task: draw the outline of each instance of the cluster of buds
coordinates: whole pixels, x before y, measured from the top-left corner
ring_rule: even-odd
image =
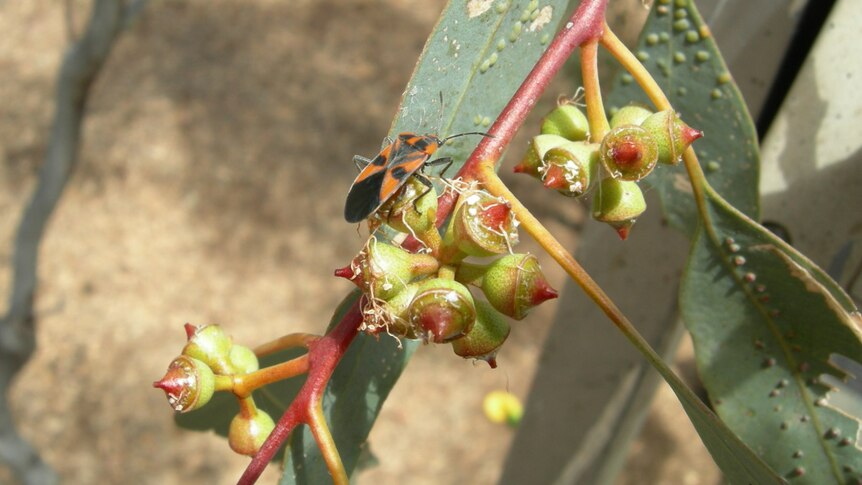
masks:
[[[656,113],[637,105],[626,106],[615,113],[610,122],[610,131],[600,140],[591,140],[587,118],[578,107],[566,101],[553,110],[543,121],[540,135],[534,136],[522,161],[515,168],[515,172],[528,174],[542,181],[545,186],[570,197],[582,197],[588,194],[594,185],[598,185],[592,206],[592,214],[595,219],[611,225],[624,240],[631,227],[646,208],[643,194],[637,183],[651,173],[658,164],[676,165],[690,144],[702,136],[702,132],[689,127],[672,111],[663,111]]]
[[[176,411],[182,413],[198,409],[209,402],[215,391],[230,389],[236,376],[249,374],[259,369],[259,360],[250,348],[235,344],[219,325],[196,326],[185,324],[187,341],[180,355],[172,361],[162,379],[153,383],[154,387],[164,390],[170,406]],[[266,412],[256,407],[252,397],[240,398],[240,411],[231,422],[228,435],[229,444],[235,452],[250,456],[255,454],[274,428],[274,422]]]
[[[419,182],[409,181],[375,216],[374,225],[386,224],[398,231],[411,234],[435,249],[433,255],[424,252],[414,253],[372,237],[350,265],[335,271],[336,275],[353,281],[365,294],[363,330],[374,335],[383,332],[399,337],[422,340],[427,343],[449,343],[458,356],[483,360],[496,367],[496,353],[510,334],[509,318],[521,321],[533,307],[558,295],[547,282],[534,255],[513,253],[512,248],[518,241],[517,222],[508,203],[474,186],[458,187],[459,196],[451,218],[441,236],[436,227],[436,204],[421,200],[429,196],[436,201],[435,189],[418,191]],[[495,258],[487,262],[463,261],[467,258]],[[470,286],[480,291],[484,298],[473,297]]]

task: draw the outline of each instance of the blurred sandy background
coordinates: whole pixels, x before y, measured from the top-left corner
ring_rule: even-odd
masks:
[[[248,460],[232,454],[222,438],[176,429],[163,395],[150,387],[184,343],[182,323],[220,323],[237,341],[250,345],[292,331],[321,332],[350,283],[331,277],[332,270],[347,263],[364,241],[342,218],[343,197],[355,174],[350,156],[374,153],[386,131],[414,62],[443,4],[441,0],[272,1],[152,0],[136,23],[121,37],[91,94],[80,164],[56,212],[43,245],[38,300],[38,351],[12,389],[12,407],[21,431],[68,483],[234,483]],[[481,399],[489,390],[506,388],[524,398],[555,305],[551,303],[516,325],[495,370],[454,357],[448,346],[421,348],[390,397],[370,440],[381,465],[358,476],[358,483],[495,483],[513,431],[490,423],[481,415]],[[5,302],[9,281],[10,242],[43,156],[53,105],[53,86],[63,50],[89,16],[89,2],[72,0],[72,32],[62,0],[0,0],[0,263],[0,288]],[[670,394],[663,393],[646,426],[646,437],[632,448],[623,483],[718,483],[714,469]],[[553,230],[567,232],[579,211],[573,205],[548,223]],[[531,199],[529,181],[514,180],[514,188]],[[261,483],[275,483],[278,473],[272,466]],[[556,287],[562,286],[562,275],[546,266]]]

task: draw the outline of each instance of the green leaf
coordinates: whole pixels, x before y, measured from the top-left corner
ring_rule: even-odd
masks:
[[[398,113],[389,132],[390,136],[402,131],[437,134],[443,136],[466,132],[484,132],[497,117],[552,39],[567,9],[568,0],[531,1],[527,0],[471,0],[448,2],[421,55],[412,77],[405,90]],[[454,163],[447,173],[451,175],[460,167],[478,143],[478,137],[469,136],[454,139],[438,151],[437,158],[453,157]],[[442,93],[443,109],[439,101]]]
[[[474,1],[448,3],[431,34],[403,96],[399,109],[388,136],[404,131],[437,134],[441,136],[474,131],[485,131],[501,111],[535,63],[552,37],[566,9],[567,0],[535,1],[498,0],[494,2]],[[324,398],[324,411],[342,460],[348,473],[352,472],[365,446],[365,441],[387,395],[396,382],[417,344],[405,341],[403,350],[398,348],[395,340],[384,335],[377,338],[360,335],[355,340],[333,375]],[[295,431],[290,442],[290,451],[286,456],[282,484],[305,483],[325,483],[331,480],[310,432],[303,426]],[[462,137],[453,140],[436,152],[438,158],[452,157],[454,162],[450,175],[463,164],[478,142],[478,137]]]
[[[848,296],[821,270],[792,248],[730,206],[711,190],[707,190],[706,207],[708,219],[697,233],[684,279],[681,297],[683,316],[693,336],[700,374],[719,415],[750,446],[780,473],[800,484],[848,483],[862,478],[862,453],[856,445],[859,420],[829,406],[827,399],[830,388],[820,380],[823,374],[845,379],[846,373],[828,361],[831,355],[839,354],[862,363],[862,336],[859,313]]]
[[[737,208],[754,219],[759,219],[759,152],[756,132],[738,88],[733,81],[707,26],[691,1],[660,1],[656,0],[634,51],[659,84],[676,110],[689,125],[704,132],[705,136],[695,142],[693,146],[711,185]],[[691,187],[684,166],[680,164],[674,167],[660,166],[644,181],[658,190],[665,215],[670,223],[687,234],[692,235],[697,225],[696,207],[691,202]],[[623,74],[616,79],[606,104],[612,110],[632,102],[652,106],[646,96],[629,74]]]

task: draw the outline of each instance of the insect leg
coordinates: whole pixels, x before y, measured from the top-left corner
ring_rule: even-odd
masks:
[[[354,164],[359,172],[372,162],[372,160],[362,156],[358,155],[354,155],[353,160]]]
[[[418,208],[417,203],[420,199],[430,192],[433,188],[433,184],[429,178],[423,173],[417,171],[414,175],[422,184],[426,186],[426,190],[418,196],[413,199],[413,204],[414,210],[421,214]]]
[[[429,166],[433,166],[442,165],[444,166],[438,175],[442,178],[445,173],[452,164],[454,160],[450,157],[445,157],[430,161],[425,163],[425,167]]]

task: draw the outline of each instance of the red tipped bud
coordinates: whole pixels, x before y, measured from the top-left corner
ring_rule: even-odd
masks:
[[[684,152],[692,142],[704,135],[701,131],[693,129],[682,121],[674,111],[666,110],[654,114],[645,120],[641,126],[656,140],[658,149],[658,162],[665,164],[678,164]]]
[[[230,423],[228,434],[228,441],[231,448],[236,453],[249,456],[255,455],[274,428],[275,424],[270,416],[265,412],[259,409],[254,409],[253,416],[245,416],[241,413],[237,414]]]
[[[642,192],[636,182],[607,178],[602,180],[600,187],[593,202],[593,217],[597,220],[607,223],[617,231],[621,239],[625,240],[628,236],[629,231],[636,219],[645,211],[646,207]]]
[[[410,282],[417,277],[435,273],[439,267],[438,261],[432,256],[425,254],[414,254],[392,245],[380,242],[375,238],[371,238],[364,249],[354,259],[349,267],[339,269],[334,272],[336,276],[344,277],[352,281],[365,293],[375,299],[387,300],[402,290]]]
[[[215,377],[211,368],[202,361],[185,355],[181,355],[172,361],[162,379],[153,383],[153,386],[164,391],[171,407],[178,412],[185,412],[199,408],[208,403],[214,393],[215,385]]]
[[[186,324],[185,328],[187,335],[193,329],[193,333],[188,336],[188,340],[181,354],[196,358],[208,365],[216,374],[225,375],[233,373],[229,357],[230,351],[233,345],[231,338],[227,336],[219,325],[207,325],[196,327]]]
[[[447,232],[447,244],[454,243],[461,252],[472,256],[483,257],[506,252],[518,242],[517,222],[507,202],[492,196],[485,191],[469,190],[461,194],[450,226],[451,232]]]
[[[399,232],[410,233],[422,233],[435,227],[437,206],[437,191],[432,187],[428,187],[415,177],[410,177],[400,190],[379,208],[374,215],[375,220],[388,225]]]
[[[601,161],[613,178],[629,181],[640,180],[649,174],[654,168],[658,159],[658,146],[652,136],[643,128],[632,125],[624,125],[613,129],[603,138],[601,145]]]
[[[559,106],[549,113],[542,121],[541,130],[541,134],[549,134],[558,135],[572,141],[577,141],[586,140],[589,128],[589,124],[587,119],[583,112],[576,106],[572,104],[564,104]]]
[[[408,309],[408,322],[428,340],[437,343],[449,342],[463,336],[469,332],[475,322],[476,314],[473,298],[469,291],[464,285],[453,280],[437,278],[422,281]]]
[[[543,185],[547,188],[556,189],[564,189],[567,185],[565,181],[565,175],[562,166],[549,166],[544,175],[544,181]]]
[[[453,350],[460,357],[485,360],[492,368],[496,368],[496,354],[507,338],[510,332],[510,325],[504,316],[498,312],[487,302],[480,300],[475,300],[476,320],[471,330],[464,336],[452,342]]]
[[[558,294],[547,282],[536,257],[530,254],[510,254],[500,258],[484,268],[474,265],[464,264],[456,277],[460,278],[465,277],[475,284],[479,285],[489,302],[497,311],[517,320],[523,319],[532,308],[549,299],[557,298]],[[478,270],[482,271],[481,278],[477,277]]]
[[[553,148],[546,152],[543,160],[544,164],[543,177],[545,187],[556,189],[559,193],[571,197],[579,197],[585,194],[589,189],[598,172],[599,156],[599,145],[580,142],[573,142],[562,146]]]

